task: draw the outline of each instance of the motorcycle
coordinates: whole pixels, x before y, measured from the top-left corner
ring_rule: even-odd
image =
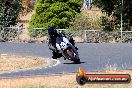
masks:
[[[61,36],[63,37],[57,37],[56,40],[56,46],[57,48],[64,58],[65,59],[67,59],[75,62],[76,63],[80,63],[80,60],[79,55],[76,49],[69,41],[65,36]]]

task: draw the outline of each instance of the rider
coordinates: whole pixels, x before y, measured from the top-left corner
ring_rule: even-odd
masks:
[[[49,39],[48,46],[49,44],[49,49],[53,51],[53,53],[52,51],[53,55],[52,58],[55,59],[60,58],[58,57],[62,57],[62,56],[61,52],[60,54],[56,47],[56,38],[62,35],[58,33],[57,32],[56,28],[52,27],[49,27],[48,30]],[[75,45],[75,43],[72,37],[70,37],[69,41],[74,47]],[[75,46],[76,50],[78,50],[77,46],[76,48]],[[65,36],[65,35],[64,34],[64,36]]]

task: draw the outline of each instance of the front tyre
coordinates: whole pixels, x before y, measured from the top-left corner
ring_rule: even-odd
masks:
[[[76,59],[75,58],[74,63],[79,64],[80,63],[80,59]]]

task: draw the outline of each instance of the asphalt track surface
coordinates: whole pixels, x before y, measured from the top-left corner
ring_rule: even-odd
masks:
[[[116,44],[104,43],[98,44],[100,43],[79,43],[75,45],[80,49],[78,51],[80,56],[81,62],[80,64],[75,64],[71,61],[67,60],[62,59],[64,58],[59,58],[60,64],[57,65],[57,66],[46,68],[37,69],[33,70],[30,69],[30,70],[6,73],[1,73],[0,71],[0,78],[5,77],[12,77],[27,76],[42,75],[47,74],[66,73],[73,72],[77,72],[78,67],[81,66],[87,71],[98,71],[107,69],[112,68],[109,66],[113,66],[115,68],[120,70],[125,69],[131,69],[132,67],[132,44],[124,44],[120,43]],[[33,56],[46,57],[50,59],[51,59],[52,54],[48,47],[47,43],[0,43],[0,53],[13,54],[25,55],[29,56]]]

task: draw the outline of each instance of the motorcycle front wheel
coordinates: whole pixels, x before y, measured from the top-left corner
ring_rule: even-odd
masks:
[[[80,59],[76,59],[73,61],[77,64],[81,63],[80,62]]]
[[[69,49],[66,50],[66,56],[67,54],[68,58],[71,58],[69,59],[75,62],[73,63],[79,64],[80,62],[79,56],[78,55],[74,55],[75,52],[73,51],[75,50]]]

